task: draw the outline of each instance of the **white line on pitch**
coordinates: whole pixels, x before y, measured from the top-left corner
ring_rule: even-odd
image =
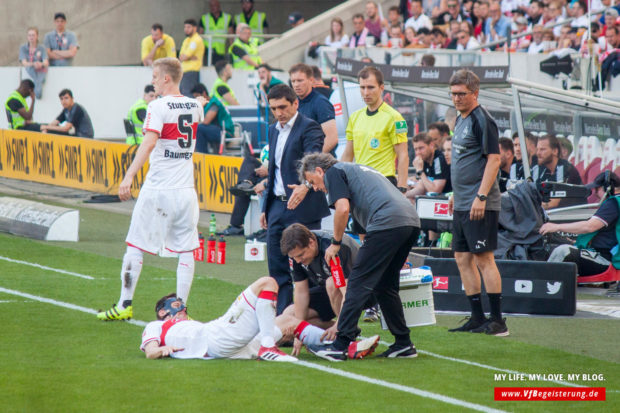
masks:
[[[351,379],[382,386],[390,389],[404,392],[426,398],[483,412],[503,412],[503,411],[484,406],[435,393],[411,387],[380,380],[318,364],[298,360],[297,364],[310,368]],[[34,295],[15,290],[0,287],[0,292],[15,295],[29,299],[91,314],[97,314],[96,310],[64,302]],[[148,323],[138,320],[127,320],[128,323],[144,327]]]
[[[4,260],[9,262],[14,263],[31,266],[34,267],[63,274],[69,275],[85,279],[93,280],[94,277],[86,275],[68,271],[54,268],[38,264],[25,261],[17,260],[2,256],[0,256],[0,260]]]

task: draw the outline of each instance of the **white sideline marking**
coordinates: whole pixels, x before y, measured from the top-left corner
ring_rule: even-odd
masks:
[[[0,256],[0,260],[3,260],[14,263],[26,265],[42,269],[59,273],[73,276],[85,279],[93,280],[94,277],[86,275],[49,267],[38,264],[25,261],[17,260],[2,256]]]
[[[477,404],[464,401],[439,394],[411,387],[393,383],[382,380],[376,379],[326,366],[304,361],[297,361],[295,364],[322,371],[347,378],[377,385],[427,398],[462,407],[464,407],[483,412],[504,412],[504,411]]]
[[[594,305],[583,303],[577,303],[577,310],[590,312],[615,318],[620,318],[620,308],[616,307],[598,305]]]
[[[450,404],[483,412],[503,412],[505,411],[494,409],[489,407],[468,402],[446,396],[415,388],[368,377],[313,363],[298,360],[297,364],[310,368],[351,379],[378,385],[392,389],[397,390]],[[54,305],[91,314],[97,314],[96,310],[72,304],[30,294],[6,288],[0,287],[0,292],[11,294]],[[144,327],[148,323],[138,320],[128,320],[127,323]]]

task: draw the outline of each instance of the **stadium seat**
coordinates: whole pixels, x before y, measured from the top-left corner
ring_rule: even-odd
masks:
[[[233,122],[234,128],[234,135],[230,136],[223,124],[222,126],[221,139],[218,154],[221,155],[225,153],[231,155],[240,155],[243,149],[241,144],[247,139],[246,135],[248,134],[238,122]]]
[[[595,178],[600,174],[601,166],[601,157],[595,159],[586,169],[584,173],[585,179],[582,179],[583,185],[594,181]],[[596,191],[592,191],[594,192],[587,198],[588,203],[596,203],[600,201],[600,199],[596,193]]]
[[[620,141],[616,142],[614,153],[615,152],[613,169],[615,170],[615,169],[620,167]]]
[[[612,138],[608,138],[605,142],[602,153],[601,171],[608,170],[612,170],[614,163],[616,155],[616,141]]]
[[[600,140],[595,136],[590,136],[587,141],[586,149],[585,154],[586,168],[596,159],[602,157],[602,148]]]
[[[606,282],[609,283],[617,281],[620,281],[620,270],[615,268],[611,264],[605,272],[599,274],[587,276],[577,276],[577,284],[602,283]]]
[[[580,172],[580,176],[581,174],[583,180],[583,172],[587,166],[585,163],[585,154],[588,138],[584,136],[579,138],[577,144],[575,154],[574,164]]]

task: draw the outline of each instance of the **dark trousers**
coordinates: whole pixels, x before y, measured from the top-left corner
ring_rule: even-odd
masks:
[[[293,301],[293,287],[289,264],[289,258],[281,253],[280,244],[282,233],[288,226],[294,223],[300,222],[299,220],[294,211],[287,209],[287,203],[283,201],[273,200],[269,208],[267,215],[268,220],[267,239],[268,266],[270,275],[278,282],[279,287],[277,305],[277,315],[281,314]],[[310,222],[301,222],[310,229],[320,229],[321,220]]]
[[[218,153],[219,145],[221,141],[221,128],[215,124],[208,124],[200,123],[197,128],[197,139],[196,143],[195,152],[206,153]]]
[[[183,74],[180,85],[180,93],[188,97],[194,97],[191,93],[192,88],[199,83],[199,71],[188,71]]]
[[[40,129],[41,125],[38,123],[25,123],[25,124],[17,128],[17,129],[21,130],[25,130],[34,131],[40,132],[41,128]]]
[[[368,232],[355,260],[352,272],[349,276],[345,300],[338,321],[338,335],[335,344],[336,348],[343,349],[347,347],[350,342],[355,340],[358,330],[357,326],[359,318],[370,296],[374,293],[381,308],[383,316],[390,331],[395,337],[397,343],[407,345],[411,343],[409,336],[409,330],[406,324],[399,292],[400,271],[406,260],[410,251],[420,232],[419,228],[408,226],[385,230]]]
[[[256,185],[261,179],[254,171],[255,169],[261,166],[261,162],[256,158],[248,156],[244,158],[238,174],[238,183],[247,180]],[[250,202],[250,196],[235,196],[230,222],[230,225],[238,227],[243,225],[245,216],[249,208]]]

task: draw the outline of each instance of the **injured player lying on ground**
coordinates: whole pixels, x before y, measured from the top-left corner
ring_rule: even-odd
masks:
[[[270,361],[296,361],[302,345],[313,345],[324,344],[320,341],[324,330],[288,315],[275,316],[275,303],[277,299],[277,283],[272,277],[262,277],[245,289],[236,299],[224,315],[206,323],[188,319],[187,309],[182,301],[173,294],[160,298],[155,308],[158,320],[148,323],[143,333],[141,347],[147,358],[154,359],[164,357],[187,359],[192,358],[207,359],[220,358],[243,359],[255,359]],[[380,336],[373,337],[351,343],[347,358],[362,358],[372,353],[376,347]],[[279,341],[289,341],[295,339],[292,356],[283,352],[275,345]]]

